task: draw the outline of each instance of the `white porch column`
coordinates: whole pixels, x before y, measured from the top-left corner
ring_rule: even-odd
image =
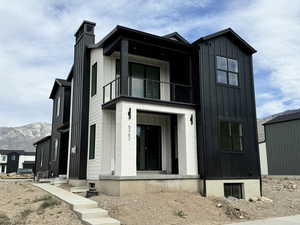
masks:
[[[116,156],[115,175],[120,176],[136,176],[136,125],[137,117],[136,108],[132,105],[128,103],[124,102],[118,102],[116,105]]]
[[[178,131],[177,129],[178,135],[178,160],[179,174],[182,175],[198,175],[197,153],[196,132],[196,125],[195,120],[196,122],[195,114],[193,113],[188,113],[184,114],[181,114],[177,116],[178,120]]]

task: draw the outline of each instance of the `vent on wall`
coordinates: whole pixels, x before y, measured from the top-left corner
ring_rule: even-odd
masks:
[[[239,198],[237,199],[241,199],[245,198],[243,196],[243,184],[241,183],[225,183],[224,186],[224,195],[226,198],[231,196],[232,197]]]

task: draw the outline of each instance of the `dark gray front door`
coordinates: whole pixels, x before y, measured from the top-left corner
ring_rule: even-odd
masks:
[[[161,127],[159,126],[145,125],[138,125],[137,128],[137,170],[161,170]]]

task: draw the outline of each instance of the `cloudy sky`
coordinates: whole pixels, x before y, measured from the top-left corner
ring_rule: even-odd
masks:
[[[258,117],[262,117],[289,109],[300,108],[300,0],[235,0],[229,1],[207,0],[75,0],[10,0],[0,2],[0,23],[1,27],[0,42],[0,126],[14,126],[34,122],[51,122],[52,101],[48,99],[53,82],[55,78],[66,78],[72,64],[73,56],[74,33],[83,20],[88,20],[96,22],[96,41],[98,41],[118,24],[160,35],[176,31],[183,35],[188,41],[193,41],[200,37],[228,27],[232,28],[259,51],[254,56],[255,82],[257,109]]]

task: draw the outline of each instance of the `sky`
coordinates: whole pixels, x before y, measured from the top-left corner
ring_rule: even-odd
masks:
[[[202,36],[230,27],[259,52],[254,55],[254,72],[257,113],[258,119],[263,117],[290,109],[300,108],[300,0],[233,0],[229,1],[211,0],[74,0],[7,0],[0,3],[0,25],[1,29],[0,40],[0,126],[18,126],[34,122],[51,122],[52,108],[52,100],[48,99],[55,78],[66,78],[73,62],[74,40],[74,33],[83,20],[96,21],[96,42],[100,40],[118,24],[158,35],[162,35],[177,31],[188,40],[192,42]]]

